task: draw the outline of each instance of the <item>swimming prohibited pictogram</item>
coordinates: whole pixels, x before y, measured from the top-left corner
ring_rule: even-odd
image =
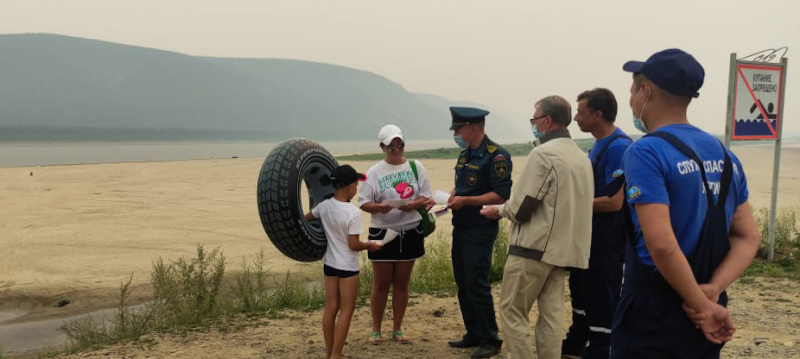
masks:
[[[785,56],[788,50],[787,46],[776,49],[768,49],[737,59],[735,53],[730,54],[729,82],[728,87],[728,104],[726,120],[726,131],[724,140],[726,147],[730,145],[730,141],[750,140],[773,141],[774,147],[772,189],[768,235],[768,259],[772,261],[774,251],[775,213],[777,204],[778,182],[780,168],[781,136],[783,125],[783,110],[788,60]]]
[[[736,77],[734,95],[733,118],[731,139],[738,140],[777,139],[779,134],[780,116],[782,93],[784,77],[784,67],[776,64],[768,64],[736,63]]]

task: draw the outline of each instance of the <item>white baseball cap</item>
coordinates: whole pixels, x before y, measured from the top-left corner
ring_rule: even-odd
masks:
[[[378,137],[379,137],[379,141],[383,144],[388,146],[394,138],[399,138],[403,141],[403,135],[401,130],[397,125],[389,124],[384,126],[380,129]]]

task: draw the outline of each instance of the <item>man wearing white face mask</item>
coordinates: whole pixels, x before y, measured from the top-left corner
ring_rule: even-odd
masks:
[[[484,132],[485,117],[490,112],[476,108],[451,107],[452,123],[450,128],[454,133],[454,141],[463,149],[455,165],[455,187],[447,204],[453,211],[453,234],[452,257],[454,275],[458,290],[458,297],[466,332],[460,340],[449,341],[449,346],[458,348],[479,347],[472,354],[472,358],[486,358],[499,353],[502,342],[499,338],[489,278],[492,250],[498,231],[498,220],[485,218],[478,213],[483,205],[501,204],[509,198],[512,182],[511,177],[512,165],[509,153],[499,145],[489,139]]]
[[[669,49],[653,54],[646,62],[632,61],[625,63],[622,70],[634,73],[629,102],[633,113],[635,126],[647,135],[629,147],[623,158],[627,197],[634,229],[626,254],[624,280],[620,301],[615,312],[612,333],[611,358],[719,358],[722,345],[731,338],[736,329],[726,308],[727,300],[725,290],[750,264],[758,248],[760,235],[750,209],[745,175],[738,159],[715,138],[688,122],[687,110],[692,98],[697,97],[704,80],[704,70],[694,57],[679,49]]]
[[[480,213],[490,219],[505,217],[511,221],[508,238],[508,257],[503,276],[499,308],[510,359],[525,359],[534,357],[534,349],[529,336],[530,329],[529,314],[534,302],[538,302],[539,314],[535,327],[536,355],[542,359],[557,359],[561,357],[561,341],[564,323],[565,267],[587,269],[589,262],[592,225],[592,210],[594,190],[592,166],[588,157],[571,139],[567,127],[571,121],[571,105],[561,96],[548,96],[537,102],[533,116],[530,120],[533,133],[542,143],[532,150],[508,201],[501,207],[486,207]]]

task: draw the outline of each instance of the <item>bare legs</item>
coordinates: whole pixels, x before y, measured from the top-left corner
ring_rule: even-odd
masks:
[[[410,279],[415,261],[385,262],[380,262],[374,261],[372,263],[374,278],[370,301],[373,324],[372,332],[380,332],[382,323],[383,315],[385,311],[390,287],[393,288],[392,298],[393,302],[393,332],[400,331],[402,327],[402,321],[408,304]]]
[[[326,359],[338,359],[342,358],[343,347],[347,336],[354,311],[359,282],[359,276],[355,275],[347,278],[342,278],[330,276],[325,276],[325,283],[326,303],[323,316],[323,332],[326,349]],[[339,317],[337,322],[336,320],[337,312]]]

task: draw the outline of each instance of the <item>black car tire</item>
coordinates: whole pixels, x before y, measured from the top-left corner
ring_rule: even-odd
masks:
[[[338,165],[336,159],[322,146],[312,141],[301,138],[292,138],[277,145],[269,154],[264,161],[260,171],[257,187],[257,204],[262,225],[268,237],[278,250],[287,256],[298,261],[311,262],[322,259],[326,251],[327,241],[320,220],[305,221],[301,193],[303,183],[307,187],[310,201],[308,210],[334,194],[330,182],[330,174]]]

